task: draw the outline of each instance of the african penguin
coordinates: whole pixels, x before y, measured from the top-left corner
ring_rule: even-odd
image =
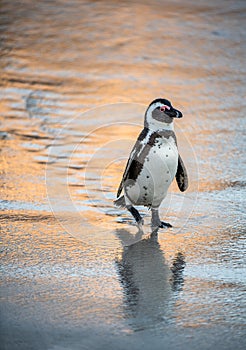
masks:
[[[127,163],[117,194],[117,199],[114,203],[120,207],[126,207],[133,216],[141,229],[143,220],[137,209],[132,205],[142,205],[151,209],[152,215],[151,224],[153,229],[173,226],[168,223],[161,221],[159,217],[159,207],[166,196],[169,187],[175,176],[179,188],[182,192],[186,190],[188,186],[188,176],[183,162],[178,151],[176,138],[173,125],[173,118],[182,118],[182,113],[176,109],[172,107],[171,102],[162,98],[158,98],[151,102],[146,111],[144,122],[144,128],[140,134],[134,146]],[[119,197],[123,189],[124,191],[124,196]]]

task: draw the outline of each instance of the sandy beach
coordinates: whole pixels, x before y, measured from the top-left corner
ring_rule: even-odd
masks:
[[[10,350],[144,349],[239,350],[245,348],[245,222],[245,54],[245,1],[239,1],[131,1],[28,1],[1,1],[0,114],[1,197],[0,202],[1,249],[1,349]],[[174,182],[161,207],[161,217],[173,225],[173,229],[159,229],[158,239],[150,239],[150,213],[144,206],[139,209],[145,220],[144,231],[141,235],[128,211],[115,207],[113,203],[130,150],[143,127],[143,118],[147,105],[157,97],[168,98],[183,114],[183,118],[174,122],[180,153],[187,167],[190,185],[187,192],[181,193]]]

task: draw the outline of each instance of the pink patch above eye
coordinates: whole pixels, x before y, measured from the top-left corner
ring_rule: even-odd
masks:
[[[161,111],[165,111],[166,109],[169,110],[170,110],[170,107],[166,105],[162,105],[160,108]]]

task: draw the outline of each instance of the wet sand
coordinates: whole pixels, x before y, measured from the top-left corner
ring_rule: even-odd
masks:
[[[1,171],[0,225],[1,229],[1,345],[3,349],[67,349],[241,349],[245,349],[245,284],[246,276],[244,250],[245,244],[245,116],[245,62],[245,5],[244,1],[174,1],[133,2],[93,1],[41,1],[36,3],[27,0],[20,2],[1,1],[0,111],[1,125],[0,139]],[[175,123],[180,152],[188,170],[190,182],[189,190],[182,195],[174,183],[161,208],[162,218],[173,224],[173,229],[159,231],[158,240],[150,240],[150,213],[144,208],[139,209],[145,218],[144,233],[140,234],[126,211],[114,207],[113,202],[128,155],[143,124],[143,116],[147,105],[158,96],[169,98],[185,117]]]

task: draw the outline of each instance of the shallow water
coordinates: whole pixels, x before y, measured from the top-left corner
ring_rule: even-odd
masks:
[[[180,1],[120,1],[42,1],[35,3],[27,1],[2,1],[1,10],[1,203],[0,217],[2,242],[1,339],[4,349],[141,349],[199,349],[243,349],[245,334],[245,165],[244,158],[245,138],[244,65],[245,1],[188,1],[184,4]],[[158,241],[150,239],[150,212],[141,207],[145,221],[144,234],[140,234],[128,213],[112,205],[129,152],[141,129],[146,105],[159,95],[168,98],[185,116],[175,124],[180,151],[189,173],[190,185],[186,194],[180,193],[174,183],[161,209],[162,217],[173,224],[173,229],[159,231]]]

